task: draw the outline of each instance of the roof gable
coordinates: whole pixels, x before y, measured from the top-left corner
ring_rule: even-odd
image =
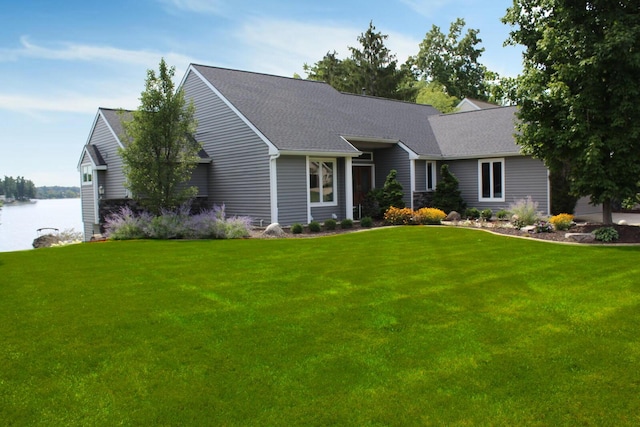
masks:
[[[519,146],[515,143],[516,107],[496,107],[496,108],[434,116],[429,118],[430,125],[441,148],[443,157],[448,158],[462,158],[483,157],[495,155],[519,155],[521,151]]]

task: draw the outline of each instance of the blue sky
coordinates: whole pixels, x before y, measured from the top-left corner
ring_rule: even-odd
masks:
[[[450,23],[458,17],[465,19],[468,28],[479,28],[485,51],[480,62],[503,75],[516,76],[521,70],[521,49],[502,46],[511,28],[499,22],[512,0],[326,0],[319,2],[275,0],[112,0],[107,2],[24,0],[5,2],[0,18],[0,176],[23,176],[38,185],[79,185],[77,162],[99,107],[136,109],[147,69],[156,69],[161,57],[176,68],[176,84],[181,80],[189,62],[287,76],[297,73],[303,76],[302,64],[316,62],[328,51],[336,50],[342,59],[348,57],[348,46],[359,46],[356,39],[372,20],[378,31],[389,35],[386,44],[401,62],[418,52],[418,45],[434,24],[446,33]]]

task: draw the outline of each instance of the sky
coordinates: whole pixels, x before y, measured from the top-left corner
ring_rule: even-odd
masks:
[[[447,34],[451,22],[463,17],[468,28],[478,29],[484,51],[480,62],[503,76],[516,76],[521,70],[521,48],[503,46],[511,28],[500,21],[513,0],[325,0],[321,1],[289,0],[114,0],[98,2],[75,0],[23,0],[4,2],[0,15],[0,176],[23,176],[39,186],[80,186],[78,161],[99,107],[137,109],[148,69],[157,70],[161,58],[176,69],[176,84],[181,81],[190,63],[202,64],[291,77],[296,73],[306,78],[302,65],[316,63],[329,51],[336,51],[340,60],[349,57],[348,46],[359,47],[357,37],[366,30],[371,20],[377,31],[389,35],[385,43],[401,64],[418,52],[420,43],[434,24]]]

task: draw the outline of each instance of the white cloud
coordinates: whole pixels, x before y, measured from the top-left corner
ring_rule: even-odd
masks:
[[[400,0],[400,2],[406,5],[410,8],[417,13],[426,17],[433,17],[439,9],[440,9],[455,1],[456,0]]]
[[[247,66],[250,70],[267,72],[280,75],[292,76],[295,71],[304,77],[302,69],[304,63],[312,64],[320,60],[329,51],[336,51],[340,59],[344,59],[350,56],[349,46],[359,47],[357,37],[366,29],[346,26],[342,24],[332,23],[323,24],[281,20],[261,19],[253,19],[246,22],[241,26],[236,35],[248,47],[246,55],[249,60]],[[416,55],[419,41],[400,33],[389,32],[379,28],[377,30],[390,36],[384,43],[395,54],[399,63],[403,63],[411,55]]]
[[[217,14],[221,13],[223,4],[220,0],[159,0],[162,4],[176,9],[200,13],[208,13]]]
[[[22,58],[49,59],[49,60],[72,61],[123,63],[134,65],[141,65],[152,68],[156,66],[162,56],[168,64],[179,64],[185,67],[190,63],[197,61],[187,56],[172,52],[164,53],[146,50],[132,50],[122,49],[110,46],[100,46],[72,43],[58,43],[59,47],[52,48],[30,42],[27,36],[22,36],[20,40],[21,48],[0,50],[0,61],[13,61]]]
[[[138,93],[134,92],[129,96],[112,96],[100,95],[92,96],[76,94],[53,94],[40,96],[36,96],[19,94],[0,94],[0,110],[6,110],[32,114],[34,117],[45,118],[40,114],[44,112],[65,113],[95,113],[98,107],[129,108],[136,108],[138,103],[137,97]]]

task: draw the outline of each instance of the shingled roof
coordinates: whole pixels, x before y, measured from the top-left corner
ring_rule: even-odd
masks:
[[[480,157],[490,155],[520,155],[520,147],[516,144],[514,139],[517,107],[498,107],[496,108],[434,116],[429,117],[429,122],[440,147],[443,157],[448,158],[465,158]]]
[[[193,64],[194,69],[214,87],[281,151],[289,152],[325,152],[353,154],[358,151],[343,139],[350,137],[375,140],[383,139],[402,142],[419,155],[439,156],[440,151],[427,122],[429,116],[438,114],[437,110],[430,106],[367,96],[341,93],[325,83]]]

